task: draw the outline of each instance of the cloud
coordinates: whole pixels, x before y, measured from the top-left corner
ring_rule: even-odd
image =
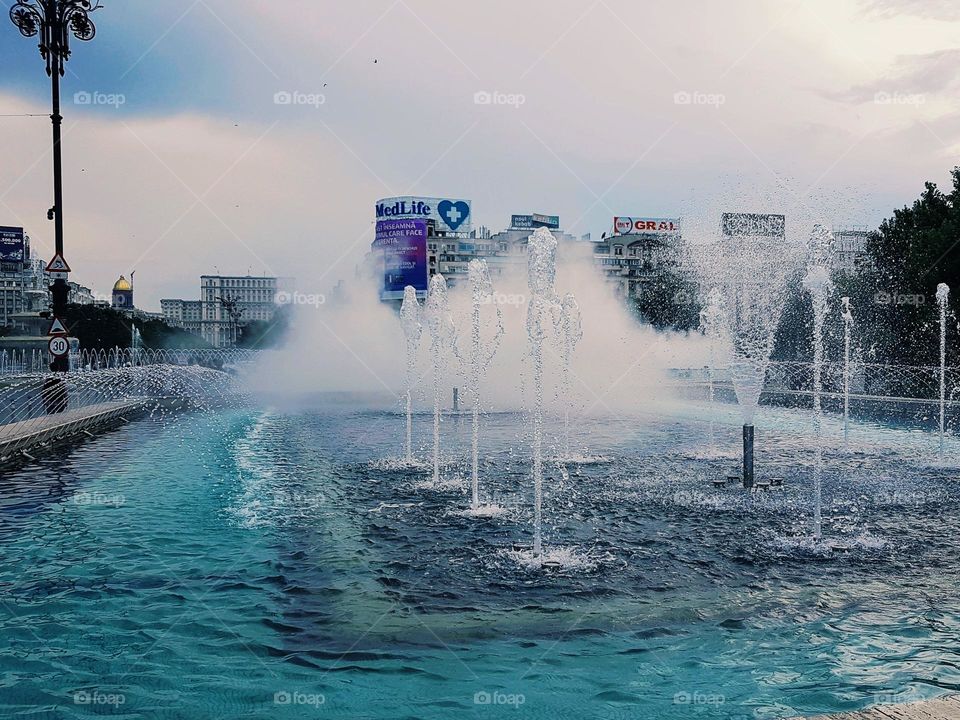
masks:
[[[375,200],[395,194],[452,195],[473,199],[476,222],[498,230],[517,212],[555,213],[574,234],[605,231],[613,214],[669,216],[727,209],[747,187],[767,197],[782,193],[787,180],[828,215],[871,226],[917,194],[925,180],[947,179],[944,149],[956,143],[951,125],[933,125],[942,142],[928,134],[906,153],[897,135],[909,122],[934,122],[952,109],[936,103],[894,107],[862,103],[878,91],[944,93],[955,88],[947,70],[958,52],[932,43],[921,55],[899,45],[903,20],[867,18],[835,1],[659,4],[653,9],[623,0],[596,3],[498,0],[470,5],[428,0],[374,0],[361,4],[290,0],[281,14],[258,0],[206,0],[152,5],[148,17],[131,6],[100,11],[98,40],[78,47],[64,85],[67,99],[82,90],[126,95],[124,106],[66,104],[65,142],[67,249],[77,279],[104,292],[120,274],[137,267],[138,302],[153,309],[162,296],[196,297],[201,272],[265,272],[297,276],[304,293],[324,293],[340,278],[350,278],[368,250]],[[40,246],[50,248],[49,122],[43,118],[0,118],[8,143],[0,185],[0,224],[25,224]],[[43,72],[31,42],[2,42],[0,53],[17,85],[0,93],[0,114],[47,113]],[[476,104],[477,92],[523,95],[523,104]],[[276,103],[276,93],[315,98],[315,102]],[[124,33],[121,24],[139,23],[137,34]]]
[[[956,71],[957,64],[960,60],[960,47],[921,54],[905,55],[897,58],[891,74],[851,88],[847,90],[825,92],[824,96],[849,102],[876,102],[889,95],[914,96],[915,104],[924,104],[925,96],[954,90],[960,86]]]
[[[913,15],[926,18],[949,20],[960,20],[960,9],[953,0],[865,0],[864,7],[867,12],[890,16],[902,14],[907,15]]]

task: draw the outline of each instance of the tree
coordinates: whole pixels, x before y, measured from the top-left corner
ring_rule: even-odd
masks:
[[[960,290],[960,166],[952,170],[953,188],[945,195],[933,182],[927,182],[919,199],[910,206],[895,211],[867,241],[867,264],[858,276],[838,279],[840,294],[851,296],[855,316],[857,337],[868,361],[892,364],[932,365],[939,364],[939,313],[935,295],[938,282],[947,283],[951,288],[950,309],[958,307],[956,295]],[[948,357],[955,354],[956,343],[949,343]]]
[[[634,309],[639,318],[660,330],[667,329],[686,331],[698,326],[700,312],[702,308],[698,301],[697,286],[692,280],[674,267],[665,270],[651,282],[643,286],[640,296],[634,299]]]
[[[277,310],[272,321],[268,322],[256,320],[249,322],[240,328],[240,334],[236,346],[240,348],[263,349],[277,347],[282,343],[289,328],[290,314],[288,310],[288,305]]]

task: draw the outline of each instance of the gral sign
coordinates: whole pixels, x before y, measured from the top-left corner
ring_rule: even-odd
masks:
[[[680,220],[675,218],[630,217],[616,216],[613,220],[613,235],[647,234],[672,235],[680,235]]]
[[[514,214],[511,220],[511,227],[515,229],[530,229],[542,227],[550,229],[559,229],[560,225],[560,221],[559,216],[538,214],[520,215]]]
[[[428,286],[427,229],[427,221],[423,219],[379,220],[376,225],[376,238],[374,246],[382,249],[384,262],[384,282],[381,294],[382,299],[402,299],[405,287],[409,285],[414,287],[420,296],[425,296]]]
[[[24,229],[21,227],[12,227],[0,226],[0,262],[7,263],[22,263],[26,261],[25,252],[25,240]]]
[[[772,214],[737,213],[723,213],[721,220],[722,234],[728,237],[764,237],[785,238],[785,215]]]
[[[413,219],[434,220],[435,229],[439,232],[470,233],[472,221],[471,204],[469,200],[405,196],[382,199],[376,203],[376,221],[399,219]]]

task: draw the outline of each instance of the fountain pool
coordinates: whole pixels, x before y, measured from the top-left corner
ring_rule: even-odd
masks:
[[[569,564],[553,569],[523,567],[510,557],[514,541],[532,542],[529,438],[517,437],[518,415],[486,415],[480,463],[485,495],[509,512],[490,519],[459,514],[470,496],[470,416],[444,420],[445,474],[462,484],[424,490],[422,468],[379,469],[370,460],[403,451],[396,414],[388,411],[232,412],[182,415],[178,423],[143,420],[6,476],[1,492],[0,715],[46,709],[49,717],[84,718],[96,711],[133,717],[376,718],[522,717],[527,718],[770,718],[856,709],[879,702],[929,697],[960,686],[957,471],[936,461],[931,434],[859,422],[845,453],[840,421],[824,420],[823,533],[848,539],[849,552],[831,553],[810,544],[812,461],[809,412],[762,408],[765,456],[787,480],[785,488],[754,493],[712,487],[710,479],[730,461],[697,459],[707,428],[702,405],[678,403],[647,416],[575,419],[578,435],[610,462],[561,468],[544,461],[543,544],[573,548]],[[737,448],[742,428],[733,408],[714,419],[718,445]],[[412,433],[422,458],[432,448],[432,416],[414,414]],[[564,418],[544,417],[545,458],[559,455]],[[947,436],[945,458],[960,457],[958,441]]]

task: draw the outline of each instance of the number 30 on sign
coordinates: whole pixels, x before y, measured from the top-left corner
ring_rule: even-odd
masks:
[[[49,351],[54,357],[61,357],[67,355],[70,348],[68,339],[60,336],[50,337],[48,345]]]

